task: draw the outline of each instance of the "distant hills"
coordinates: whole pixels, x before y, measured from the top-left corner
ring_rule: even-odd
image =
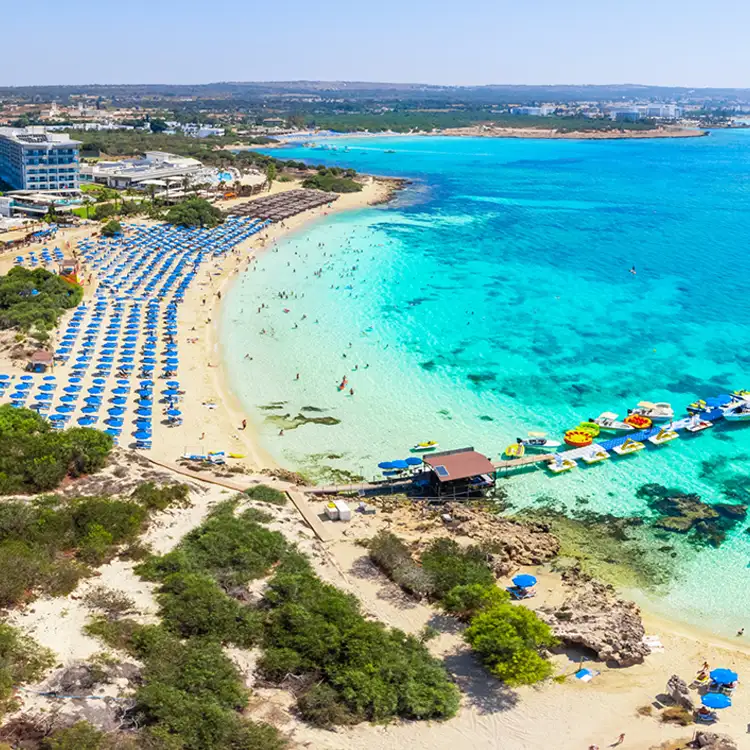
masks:
[[[56,99],[63,100],[77,94],[118,98],[124,101],[145,98],[170,98],[197,97],[203,99],[226,99],[246,101],[274,98],[318,97],[376,101],[421,100],[486,104],[528,103],[538,101],[586,101],[650,99],[701,102],[750,102],[750,89],[724,88],[694,88],[624,84],[602,85],[557,85],[541,86],[519,85],[447,86],[427,84],[347,81],[300,81],[271,82],[222,82],[184,85],[166,84],[103,85],[95,84],[60,86],[0,87],[0,98]]]

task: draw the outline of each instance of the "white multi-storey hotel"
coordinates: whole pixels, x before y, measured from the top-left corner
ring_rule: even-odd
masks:
[[[79,142],[72,140],[66,133],[54,133],[46,131],[44,127],[35,126],[24,128],[0,127],[0,178],[16,190],[55,191],[77,190],[79,186]]]

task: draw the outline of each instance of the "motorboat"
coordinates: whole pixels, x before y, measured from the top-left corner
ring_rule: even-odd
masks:
[[[575,460],[568,458],[563,458],[560,454],[547,463],[547,468],[554,474],[558,474],[563,473],[577,467],[577,464]]]
[[[664,402],[655,402],[642,401],[638,403],[636,408],[629,410],[628,414],[644,416],[654,421],[672,421],[674,418],[674,411],[670,403]]]
[[[435,450],[440,444],[436,441],[428,441],[424,442],[421,442],[412,447],[411,451],[416,453],[421,452],[430,452]]]
[[[618,456],[624,456],[634,454],[646,448],[644,443],[627,438],[622,444],[613,447],[612,449]]]
[[[622,433],[628,432],[634,430],[634,426],[623,421],[619,421],[617,413],[609,412],[604,412],[597,417],[597,418],[589,420],[599,426],[601,430],[609,432]]]
[[[597,445],[593,445],[589,451],[584,452],[581,458],[586,464],[590,465],[602,462],[610,458],[610,454],[605,449]]]
[[[560,447],[562,442],[549,439],[544,432],[529,432],[527,438],[517,438],[517,443],[523,446],[526,450],[533,451],[537,451],[554,450]]]
[[[679,434],[675,431],[665,427],[660,429],[658,433],[647,438],[650,444],[657,446],[661,446],[678,438]]]
[[[750,401],[743,400],[729,407],[722,412],[725,420],[732,422],[750,421]]]

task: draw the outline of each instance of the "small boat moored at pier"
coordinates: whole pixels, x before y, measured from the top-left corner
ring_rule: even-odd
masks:
[[[628,411],[629,415],[637,415],[644,416],[654,421],[672,421],[674,418],[674,411],[670,403],[664,402],[658,402],[654,403],[646,401],[642,401],[637,404],[637,407]]]
[[[416,453],[419,452],[427,452],[434,451],[439,445],[439,443],[435,441],[425,441],[417,444],[411,448],[411,451]]]
[[[506,456],[512,458],[520,458],[524,456],[525,452],[524,445],[519,442],[506,446],[505,453]]]
[[[517,438],[517,443],[523,446],[526,450],[533,451],[539,450],[544,451],[557,449],[563,444],[559,441],[555,441],[547,437],[545,432],[529,432],[527,438]]]
[[[734,405],[731,406],[723,411],[723,415],[726,420],[731,422],[742,421],[750,421],[750,401],[743,400]]]
[[[599,426],[601,430],[611,432],[628,432],[634,430],[634,426],[624,421],[618,421],[618,414],[611,412],[604,412],[597,417],[597,418],[589,420]]]
[[[613,447],[612,449],[617,455],[622,456],[633,454],[645,449],[645,443],[628,438],[621,444]]]

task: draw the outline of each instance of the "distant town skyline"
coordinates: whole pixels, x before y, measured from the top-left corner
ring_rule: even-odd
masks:
[[[161,83],[194,84],[222,81],[284,81],[295,80],[370,81],[457,85],[512,84],[538,85],[627,83],[693,87],[750,87],[750,46],[746,45],[745,30],[750,20],[750,6],[737,0],[727,0],[719,12],[708,12],[705,4],[678,3],[674,0],[636,0],[614,7],[596,0],[576,0],[571,5],[545,0],[522,4],[502,0],[467,4],[420,0],[407,3],[385,0],[375,5],[329,0],[318,4],[289,0],[277,12],[235,0],[222,0],[208,5],[191,0],[132,1],[125,6],[82,0],[69,0],[65,3],[36,0],[34,16],[21,12],[3,15],[4,61],[0,86]]]

